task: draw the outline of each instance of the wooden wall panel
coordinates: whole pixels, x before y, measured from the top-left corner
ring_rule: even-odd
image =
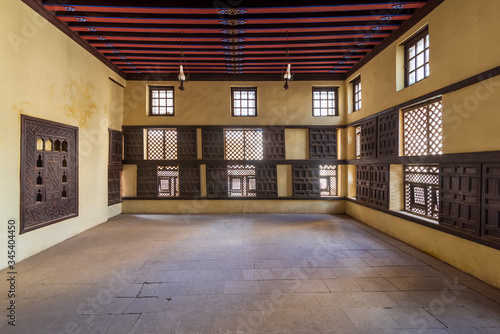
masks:
[[[382,208],[388,209],[389,205],[389,165],[372,165],[370,171],[370,195],[369,204]]]
[[[150,198],[154,198],[158,197],[158,181],[157,183],[158,175],[158,169],[157,165],[137,165],[137,196],[140,197]]]
[[[378,143],[379,141],[378,156],[381,157],[397,157],[399,154],[399,111],[395,111],[382,115],[378,117]]]
[[[292,167],[293,183],[293,197],[320,197],[319,180],[319,167],[314,165],[295,165]]]
[[[482,224],[481,233],[483,237],[496,239],[496,241],[500,241],[500,163],[495,164],[486,164],[483,166],[482,185],[483,190],[482,191],[483,196],[482,203]]]
[[[361,124],[361,142],[360,144],[361,148],[360,152],[361,156],[361,159],[366,158],[377,158],[377,142],[378,144],[377,135],[377,118],[366,121]]]
[[[144,129],[126,129],[123,131],[124,149],[124,160],[140,160],[144,159]]]
[[[182,166],[182,164],[179,168],[179,191],[181,197],[191,197],[195,198],[200,197],[200,169],[198,165]]]
[[[257,197],[277,197],[278,193],[277,182],[277,171],[275,165],[257,165],[256,168],[256,183],[257,189],[256,191]]]
[[[263,129],[263,155],[265,160],[280,159],[285,159],[285,136],[284,127],[267,127]]]
[[[224,132],[222,128],[202,128],[202,154],[204,159],[224,159],[225,154],[224,145]]]
[[[315,128],[310,128],[309,131],[309,157],[312,159],[337,159],[337,132],[336,128],[325,128],[321,129]]]

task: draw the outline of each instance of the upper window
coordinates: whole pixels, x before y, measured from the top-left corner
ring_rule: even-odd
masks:
[[[313,87],[313,116],[317,117],[320,116],[337,116],[337,93],[338,87]]]
[[[357,110],[361,109],[361,78],[359,77],[352,82],[353,86],[353,111],[357,111]]]
[[[419,33],[408,42],[405,45],[405,54],[406,82],[406,86],[409,86],[429,76],[430,72],[429,63],[429,34],[427,28]]]
[[[404,154],[407,156],[433,155],[442,154],[442,101],[440,100],[435,102],[411,108],[403,111],[404,127]]]
[[[226,160],[263,160],[263,144],[262,129],[256,130],[225,130],[225,156]]]
[[[147,160],[173,160],[177,159],[177,129],[154,129],[152,130],[147,130]]]
[[[174,116],[174,86],[149,86],[150,92],[149,91],[150,100],[149,108],[151,116]]]
[[[232,116],[241,117],[252,117],[257,116],[257,87],[231,87],[231,94]]]

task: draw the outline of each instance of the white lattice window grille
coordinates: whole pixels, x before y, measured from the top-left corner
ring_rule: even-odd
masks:
[[[177,160],[177,129],[147,129],[147,160]]]
[[[225,130],[225,154],[226,160],[263,160],[263,144],[262,129],[256,130]]]
[[[356,128],[355,126],[355,153],[356,159],[360,159],[361,157],[361,126],[357,126]]]
[[[158,197],[175,197],[179,196],[179,183],[178,185],[179,177],[179,171],[178,166],[158,166],[157,174],[158,178]]]
[[[320,195],[321,196],[326,197],[333,196],[337,196],[337,165],[320,165],[319,168]]]
[[[228,174],[228,197],[256,197],[256,182],[255,165],[229,165],[227,170]]]
[[[361,109],[361,80],[359,76],[354,82],[353,80],[353,111],[357,111],[357,110]]]
[[[174,87],[154,86],[150,86],[150,116],[174,116]]]
[[[429,34],[427,28],[425,30],[419,33],[405,45],[406,71],[406,84],[409,86],[429,76],[430,72],[429,57]]]
[[[404,152],[406,156],[435,155],[442,154],[442,101],[440,100],[433,103],[414,108],[409,110],[405,110],[403,114],[404,122]]]
[[[434,219],[438,219],[439,215],[439,167],[430,165],[409,165],[405,167],[405,210],[412,213],[428,217]]]
[[[313,107],[313,116],[317,117],[326,116],[337,116],[337,87],[313,87],[313,101],[312,99]]]
[[[232,116],[241,117],[252,117],[257,116],[257,87],[232,87],[231,90],[232,112]]]

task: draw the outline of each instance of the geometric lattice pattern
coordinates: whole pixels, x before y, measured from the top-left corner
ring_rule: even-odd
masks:
[[[150,87],[150,115],[165,116],[174,116],[174,87]]]
[[[361,157],[361,126],[356,126],[355,129],[355,155],[356,159],[360,159]]]
[[[336,99],[337,87],[313,87],[313,116],[337,116],[336,107]]]
[[[228,197],[256,197],[256,171],[254,165],[229,165],[227,169],[228,181]]]
[[[232,95],[232,116],[252,117],[257,115],[257,88],[247,87],[231,87]]]
[[[480,208],[481,186],[481,164],[440,164],[440,168],[441,190],[439,223],[456,229],[476,235],[480,235]]]
[[[148,160],[177,160],[177,129],[170,129],[160,130],[147,130],[147,154]]]
[[[405,167],[405,210],[409,212],[428,217],[434,219],[438,219],[439,215],[439,167],[430,165],[409,165]]]
[[[319,168],[320,195],[324,197],[333,196],[337,196],[337,165],[320,165]]]
[[[430,72],[429,63],[429,35],[427,30],[417,36],[405,46],[406,51],[407,65],[407,84],[411,85],[429,76]]]
[[[226,160],[263,160],[263,142],[262,129],[257,130],[225,130],[225,154]]]
[[[442,154],[442,101],[440,100],[433,103],[422,106],[409,110],[404,111],[404,147],[405,155],[408,156],[435,155]]]
[[[157,166],[158,188],[158,197],[174,197],[179,196],[179,182],[178,184],[179,176],[179,170],[178,166]]]

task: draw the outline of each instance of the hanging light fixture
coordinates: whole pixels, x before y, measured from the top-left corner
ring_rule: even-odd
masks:
[[[187,68],[183,50],[183,32],[181,32],[181,47],[180,58],[179,69],[178,80],[180,83],[179,89],[180,91],[184,91],[185,90],[184,83],[188,83],[189,76]],[[186,70],[186,73],[184,72],[184,66]]]
[[[286,65],[286,70],[283,74],[282,76],[282,80],[285,81],[284,88],[285,89],[289,89],[289,82],[293,80],[293,75],[291,72],[291,65],[289,56],[288,43],[288,30],[286,35],[287,39],[287,44],[285,57],[284,61],[283,70],[284,70]]]

